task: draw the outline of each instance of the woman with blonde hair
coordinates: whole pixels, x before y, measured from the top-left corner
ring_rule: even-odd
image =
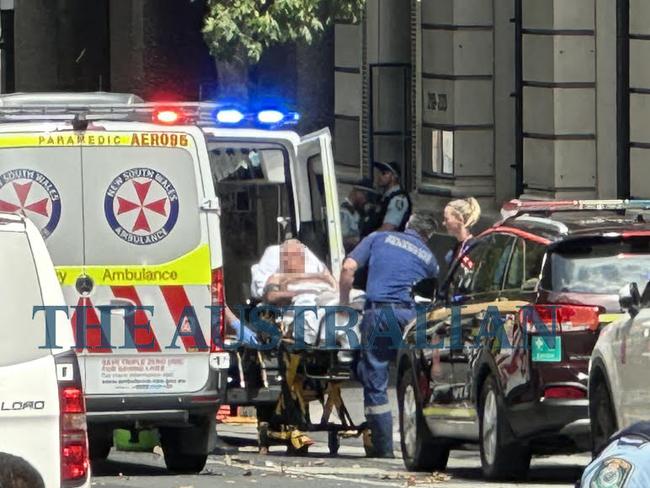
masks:
[[[449,252],[446,257],[447,262],[450,263],[460,255],[468,246],[473,236],[470,230],[479,220],[481,213],[480,205],[474,197],[454,200],[448,203],[444,210],[444,217],[443,224],[451,236],[455,237],[458,242],[452,251]]]

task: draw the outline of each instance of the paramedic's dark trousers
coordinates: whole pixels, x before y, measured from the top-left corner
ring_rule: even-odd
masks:
[[[400,344],[401,332],[408,322],[415,318],[416,312],[414,308],[393,304],[372,303],[366,306],[361,325],[362,350],[357,368],[357,377],[363,386],[364,394],[364,409],[367,422],[370,429],[374,454],[380,457],[393,455],[392,426],[392,415],[387,392],[388,387],[390,362],[395,359]],[[397,332],[394,338],[386,337],[373,337],[377,332],[386,334],[391,330]]]

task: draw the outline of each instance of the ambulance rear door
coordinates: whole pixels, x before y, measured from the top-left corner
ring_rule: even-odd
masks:
[[[80,305],[89,305],[85,318],[88,327],[97,326],[103,312],[110,320],[110,338],[107,330],[89,333],[83,352],[87,395],[109,395],[174,394],[197,392],[207,384],[209,374],[211,282],[211,255],[206,212],[201,210],[205,195],[199,161],[199,152],[203,151],[206,158],[204,137],[196,127],[163,127],[150,124],[103,122],[84,131],[81,149],[83,204],[84,267],[79,268],[61,268],[68,301]],[[101,306],[113,307],[109,312]],[[149,307],[135,311],[133,307]]]
[[[300,219],[299,238],[329,266],[334,276],[338,279],[344,257],[345,257],[341,232],[338,196],[333,154],[331,144],[331,135],[328,129],[322,130],[302,137],[296,148],[296,158],[292,165],[298,198]]]

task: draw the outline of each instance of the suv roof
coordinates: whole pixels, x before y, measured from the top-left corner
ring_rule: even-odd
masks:
[[[527,202],[519,207],[511,201],[503,207],[505,212],[514,210],[515,214],[496,224],[493,228],[506,227],[514,229],[553,241],[558,241],[571,237],[594,236],[609,234],[637,233],[650,234],[650,219],[645,211],[648,207],[649,203],[645,201],[622,201],[576,201],[570,204],[560,207],[557,202]]]

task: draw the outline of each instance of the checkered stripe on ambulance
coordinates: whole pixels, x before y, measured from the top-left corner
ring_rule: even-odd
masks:
[[[82,132],[73,132],[68,124],[46,123],[15,124],[9,132],[0,132],[0,210],[24,214],[35,223],[45,237],[69,306],[74,329],[87,395],[195,392],[201,389],[208,381],[211,338],[211,305],[221,302],[221,254],[210,250],[220,249],[217,217],[201,210],[201,203],[215,196],[209,169],[201,168],[201,161],[208,161],[202,134],[197,128],[185,127],[181,133],[177,129],[138,123],[106,122]]]

